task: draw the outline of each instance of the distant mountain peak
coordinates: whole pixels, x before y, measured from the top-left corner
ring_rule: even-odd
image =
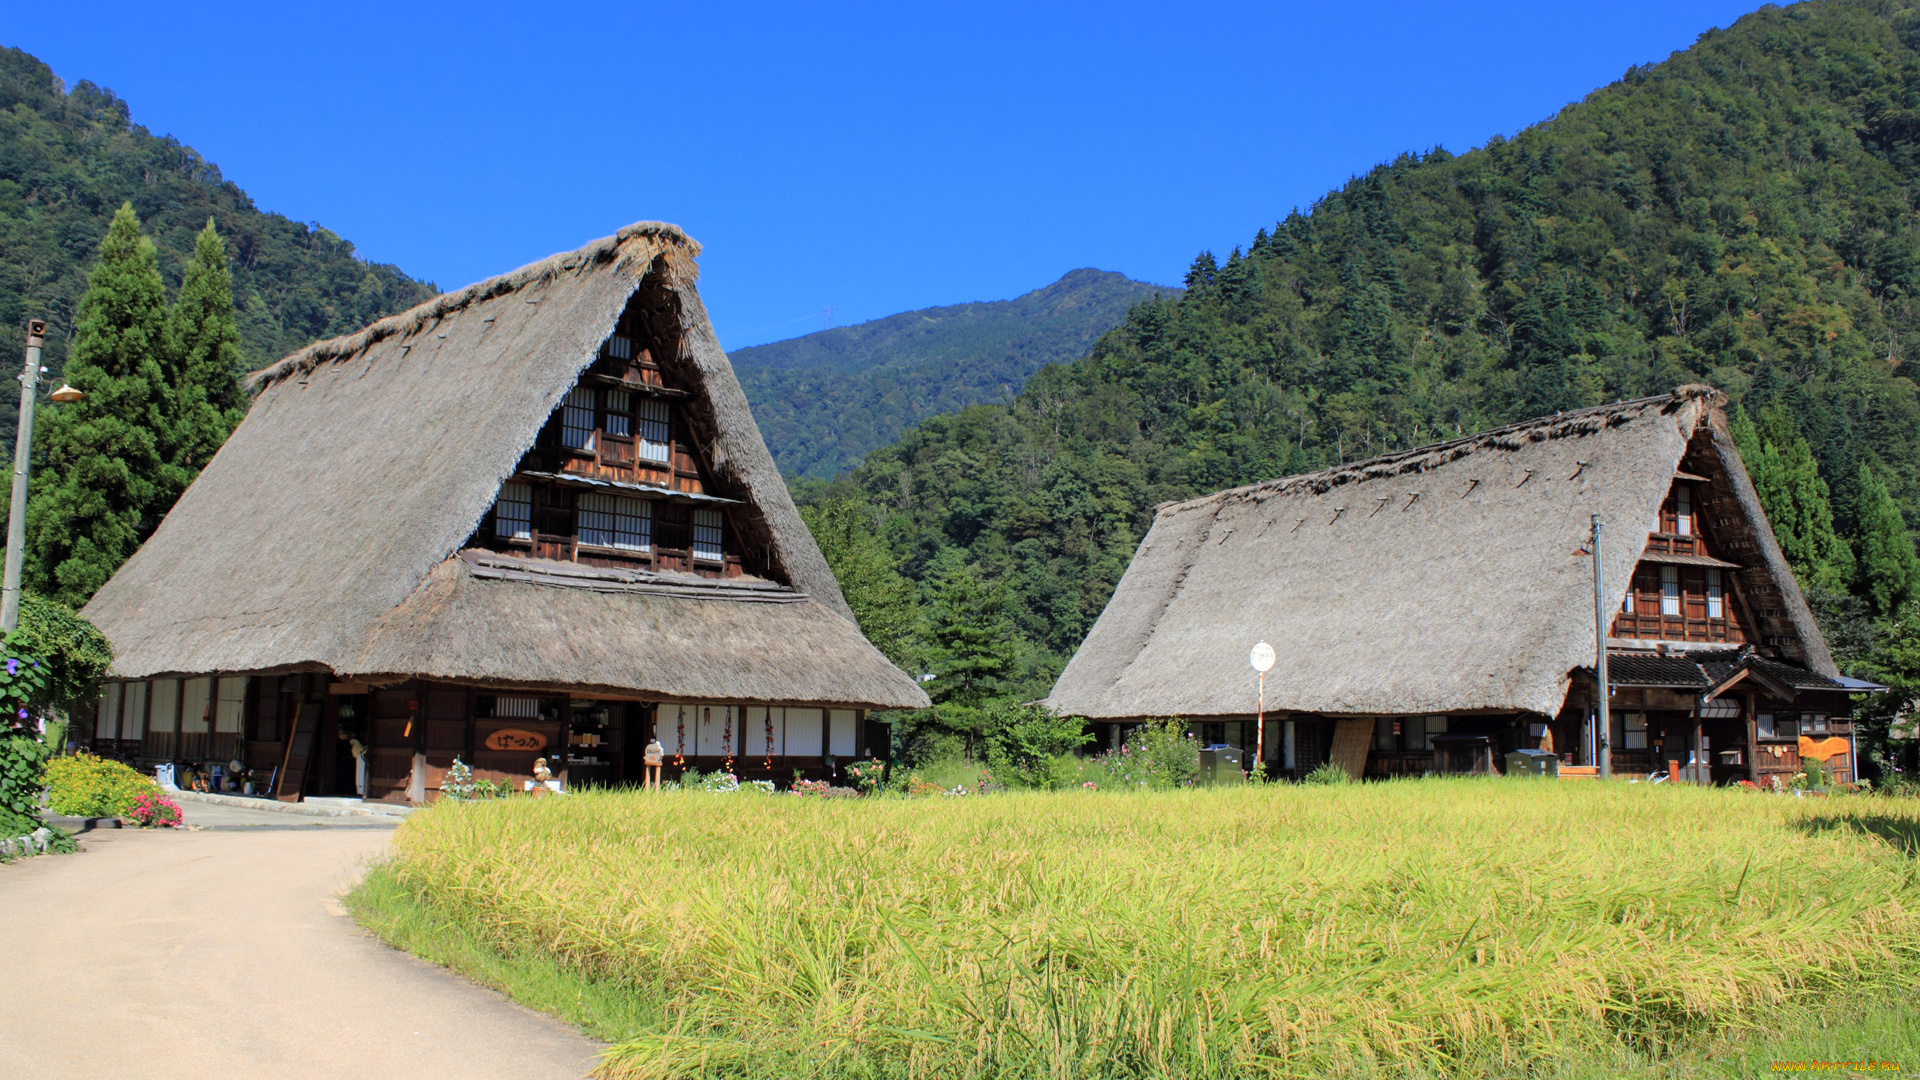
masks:
[[[1181,289],[1135,281],[1117,272],[1082,267],[1013,299],[930,307],[733,352],[731,358],[770,449],[783,469],[804,475],[828,476],[841,473],[927,416],[1003,399],[1046,364],[1080,359],[1101,335],[1121,322],[1132,305],[1156,296],[1175,297]]]

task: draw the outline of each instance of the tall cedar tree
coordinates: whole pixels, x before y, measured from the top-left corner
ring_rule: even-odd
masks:
[[[1017,633],[1007,614],[1007,592],[1003,583],[983,581],[958,549],[948,549],[935,558],[929,633],[933,678],[928,687],[940,725],[967,736],[970,755],[987,719],[986,707],[1006,691],[1017,660]]]
[[[871,509],[859,498],[841,498],[801,509],[802,517],[835,575],[863,633],[889,659],[903,668],[911,668],[919,628],[915,588],[897,569],[894,558],[873,527]]]
[[[1801,584],[1809,589],[1833,593],[1844,592],[1855,575],[1855,561],[1851,549],[1835,528],[1829,486],[1821,477],[1809,443],[1785,409],[1768,408],[1757,425],[1741,410],[1736,412],[1729,427],[1775,536]]]
[[[171,317],[172,339],[176,350],[167,369],[170,418],[162,447],[168,469],[168,506],[205,465],[244,416],[245,402],[239,379],[244,357],[234,309],[232,281],[224,243],[210,217],[198,236]]]
[[[1916,555],[1913,538],[1888,488],[1875,471],[1863,463],[1859,470],[1857,515],[1860,552],[1859,568],[1861,590],[1872,605],[1876,614],[1886,618],[1898,617],[1920,590],[1920,555]]]
[[[99,248],[98,259],[79,307],[77,334],[62,375],[85,395],[82,401],[46,409],[36,440],[34,488],[28,507],[29,583],[34,590],[77,608],[89,598],[152,531],[149,516],[162,489],[163,461],[158,433],[168,428],[165,359],[170,353],[167,307],[153,244],[144,236],[130,204],[122,204]]]

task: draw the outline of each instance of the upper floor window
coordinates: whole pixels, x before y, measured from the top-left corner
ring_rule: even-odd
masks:
[[[718,510],[697,509],[692,512],[692,557],[696,560],[719,562],[723,560],[722,538],[723,534],[722,516]]]
[[[636,453],[639,459],[663,464],[670,462],[669,408],[667,402],[654,398],[642,398],[638,404],[636,433],[638,437]]]
[[[1661,591],[1661,612],[1663,616],[1678,616],[1682,614],[1682,603],[1679,568],[1672,565],[1662,565],[1660,569]]]
[[[606,354],[614,359],[629,360],[633,359],[633,342],[631,338],[619,335],[613,335],[608,340],[606,347]]]
[[[1623,599],[1621,607],[1621,613],[1626,614],[1634,614],[1635,584],[1630,580],[1628,589]]]
[[[1676,484],[1674,490],[1674,497],[1676,516],[1676,532],[1680,535],[1693,535],[1693,518],[1689,484]]]
[[[562,407],[562,444],[568,448],[584,450],[592,450],[594,446],[595,420],[595,402],[593,389],[576,387],[567,394]]]
[[[523,483],[510,482],[503,485],[495,505],[495,532],[498,537],[525,540],[531,538],[531,519],[532,495],[530,486]]]
[[[1721,571],[1716,568],[1711,568],[1706,571],[1706,590],[1707,616],[1711,619],[1724,618],[1724,596]]]
[[[596,494],[581,495],[577,510],[579,542],[584,545],[644,552],[651,550],[652,507],[650,501],[638,498]]]
[[[619,390],[608,390],[605,395],[605,433],[610,436],[626,437],[632,434],[631,400],[632,396],[631,391]]]

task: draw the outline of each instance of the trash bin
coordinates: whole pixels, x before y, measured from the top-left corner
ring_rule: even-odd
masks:
[[[1200,771],[1197,779],[1198,785],[1209,786],[1220,784],[1235,784],[1244,782],[1245,776],[1241,766],[1241,751],[1233,746],[1222,744],[1214,744],[1202,748],[1199,752]]]
[[[1507,753],[1505,760],[1507,776],[1544,777],[1557,777],[1559,762],[1552,752],[1534,749],[1520,749]]]

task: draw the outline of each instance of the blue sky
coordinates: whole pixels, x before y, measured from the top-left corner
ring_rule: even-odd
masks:
[[[30,50],[70,82],[89,78],[129,99],[135,121],[194,146],[266,209],[329,226],[371,257],[451,289],[582,243],[639,218],[676,221],[704,244],[702,294],[728,347],[774,340],[841,325],[923,306],[1011,297],[1085,265],[1175,284],[1201,248],[1223,252],[1352,175],[1403,151],[1443,145],[1457,152],[1540,120],[1639,63],[1659,60],[1758,5],[1700,0],[1540,3],[936,5],[491,4],[170,5],[0,1],[0,43]]]

